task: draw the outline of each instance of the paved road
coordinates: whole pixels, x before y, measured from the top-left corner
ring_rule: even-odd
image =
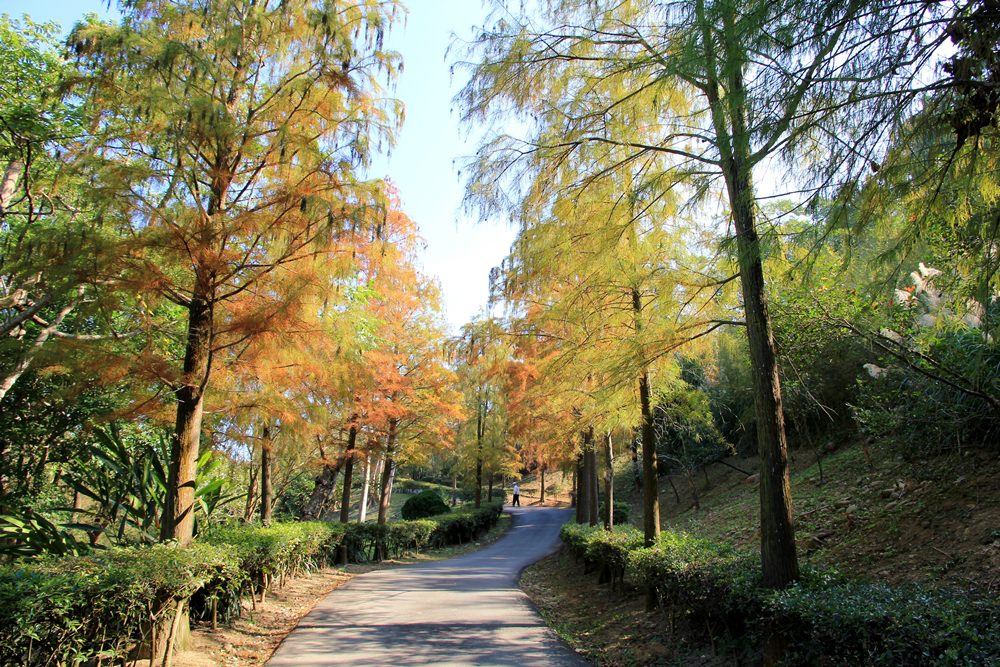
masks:
[[[513,527],[501,540],[475,553],[449,560],[373,572],[356,577],[319,603],[280,646],[267,665],[305,667],[320,665],[498,665],[580,667],[588,664],[558,639],[547,627],[516,583],[520,570],[558,548],[558,528],[570,517],[569,510],[526,507],[513,509]]]

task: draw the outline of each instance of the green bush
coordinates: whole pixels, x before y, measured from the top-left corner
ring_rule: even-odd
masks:
[[[207,543],[226,547],[237,556],[241,570],[245,575],[254,592],[264,592],[269,589],[275,577],[295,576],[299,571],[309,571],[334,562],[336,549],[341,543],[346,529],[345,524],[318,522],[303,522],[276,523],[268,527],[239,525],[216,527],[202,538]]]
[[[428,489],[421,492],[407,500],[401,508],[401,515],[404,520],[411,520],[427,518],[450,512],[450,508],[436,491]]]
[[[934,591],[914,584],[898,588],[850,579],[834,571],[804,568],[802,580],[786,590],[774,591],[761,586],[758,556],[682,533],[664,532],[653,546],[643,547],[640,532],[627,526],[611,532],[567,523],[560,534],[569,551],[605,572],[622,567],[633,582],[654,592],[670,622],[686,621],[691,629],[759,644],[768,637],[778,636],[787,641],[787,664],[940,665],[997,664],[1000,659],[1000,604],[995,600],[979,600],[965,592]]]
[[[240,585],[241,577],[236,559],[224,550],[210,545],[198,544],[184,548],[169,543],[146,547],[112,549],[81,557],[46,558],[0,567],[0,664],[78,664],[99,660],[113,662],[124,659],[156,622],[173,612],[177,600],[186,599],[199,589],[219,590]]]
[[[463,509],[453,513],[432,518],[438,525],[431,537],[431,546],[436,547],[466,543],[475,539],[496,525],[502,512],[502,503],[485,503],[478,509]]]
[[[789,660],[797,664],[812,664],[834,656],[838,664],[977,665],[1000,664],[1000,604],[995,600],[976,600],[961,592],[933,591],[913,584],[894,588],[884,584],[853,581],[837,576],[812,575],[797,585],[766,597],[765,605],[776,632],[796,638],[790,647]]]

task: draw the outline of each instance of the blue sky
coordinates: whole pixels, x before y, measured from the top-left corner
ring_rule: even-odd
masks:
[[[374,174],[389,176],[400,191],[405,211],[418,223],[428,246],[423,254],[424,271],[440,279],[449,326],[455,331],[485,304],[488,290],[488,271],[506,255],[515,232],[501,223],[480,223],[466,218],[459,209],[463,191],[454,160],[473,154],[475,146],[464,139],[450,101],[462,83],[457,77],[453,83],[445,53],[454,34],[461,38],[471,36],[471,27],[481,22],[485,12],[479,0],[409,0],[404,2],[409,10],[408,19],[391,34],[389,44],[404,57],[404,70],[394,94],[406,104],[406,122],[391,156],[375,161]],[[88,11],[110,17],[106,0],[0,0],[0,12],[17,17],[27,12],[35,21],[58,21],[66,31]]]

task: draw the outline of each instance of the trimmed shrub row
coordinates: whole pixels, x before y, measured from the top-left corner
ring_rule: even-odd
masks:
[[[966,592],[939,591],[916,585],[896,587],[851,579],[835,571],[806,567],[798,584],[778,592],[761,586],[759,560],[755,555],[682,533],[665,532],[652,547],[643,547],[640,532],[629,526],[610,533],[602,529],[569,524],[562,528],[562,538],[572,554],[604,572],[619,571],[636,584],[654,592],[671,626],[679,621],[712,635],[751,640],[759,647],[776,640],[783,647],[787,664],[870,665],[975,665],[1000,664],[1000,603],[992,599],[979,599]]]
[[[471,540],[496,525],[503,506],[491,503],[478,510],[462,510],[433,519],[391,522],[387,525],[313,522],[281,523],[268,527],[235,525],[215,528],[187,549],[171,544],[101,550],[84,556],[38,558],[0,567],[0,665],[95,664],[125,664],[140,644],[149,644],[152,629],[173,618],[181,601],[189,601],[191,617],[226,623],[241,614],[243,595],[263,598],[274,582],[329,564],[346,554],[354,563],[399,555],[405,552]]]
[[[279,581],[333,563],[335,550],[342,540],[345,530],[345,524],[318,522],[303,522],[277,523],[267,527],[236,524],[214,528],[207,534],[200,537],[200,541],[223,549],[237,558],[241,578],[213,591],[200,591],[192,598],[191,607],[194,618],[230,621],[241,613],[241,597],[245,594],[263,600],[275,580]]]
[[[502,503],[484,503],[480,509],[463,509],[424,519],[391,522],[383,526],[372,523],[358,524],[347,524],[343,544],[349,562],[362,562],[375,561],[398,556],[406,552],[466,543],[475,539],[496,525],[502,513]]]
[[[182,548],[168,543],[145,547],[111,549],[84,556],[44,558],[0,568],[0,664],[79,664],[100,661],[106,664],[122,664],[137,644],[150,642],[152,629],[175,613],[179,603],[200,590],[212,596],[218,589],[240,584],[242,576],[237,559],[223,549],[205,544]]]

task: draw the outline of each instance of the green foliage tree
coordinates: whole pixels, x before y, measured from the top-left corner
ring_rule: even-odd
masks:
[[[496,23],[481,33],[472,50],[479,58],[470,81],[458,98],[470,119],[521,112],[527,127],[526,138],[500,133],[481,148],[469,195],[494,206],[524,194],[515,181],[525,181],[590,146],[625,153],[619,160],[635,162],[659,155],[663,160],[645,174],[644,183],[662,194],[677,186],[685,188],[693,203],[705,202],[705,194],[722,195],[733,232],[732,250],[738,270],[752,369],[758,447],[761,455],[761,543],[764,581],[781,588],[797,578],[786,442],[777,359],[770,319],[760,237],[760,202],[754,175],[785,157],[804,156],[817,167],[815,185],[802,176],[790,179],[806,196],[852,189],[886,148],[882,133],[907,114],[919,91],[912,81],[933,58],[947,10],[929,6],[903,13],[896,3],[839,2],[822,6],[802,1],[736,3],[729,0],[685,0],[677,3],[567,1],[543,3],[534,17],[520,14],[499,1]],[[588,184],[602,170],[602,162],[584,162],[577,183]],[[635,129],[652,129],[649,141]]]
[[[59,89],[62,82],[73,75],[73,68],[58,55],[54,25],[12,21],[5,15],[0,18],[0,140],[0,386],[0,403],[29,369],[71,365],[74,360],[84,361],[95,341],[120,336],[137,324],[126,312],[116,276],[123,247],[115,231],[103,225],[103,205],[94,199],[81,165],[91,153],[80,138],[86,135],[85,117],[93,110],[86,98],[61,99]]]

